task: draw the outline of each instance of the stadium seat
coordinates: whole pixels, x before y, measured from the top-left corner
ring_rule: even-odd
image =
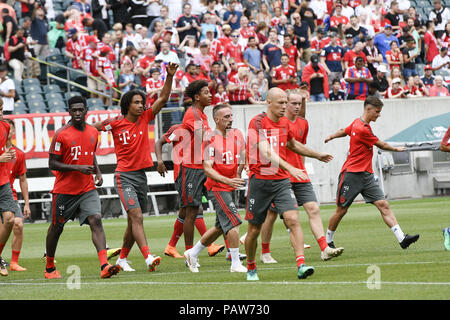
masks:
[[[45,100],[49,101],[54,99],[58,99],[62,101],[64,101],[64,99],[61,93],[49,92],[50,93],[45,93]]]
[[[58,85],[54,84],[48,84],[50,85],[45,85],[42,87],[45,93],[61,93],[62,91],[60,87]]]
[[[25,94],[38,93],[42,93],[42,89],[40,85],[31,85],[27,86],[24,86],[24,92]]]
[[[93,109],[95,107],[101,106],[104,110],[104,104],[102,100],[98,98],[88,98],[87,101],[87,105],[89,109]]]
[[[44,100],[43,96],[39,93],[30,93],[25,95],[25,99],[27,102],[28,103],[35,101],[40,101],[44,102]]]
[[[20,86],[15,86],[15,90],[17,94],[21,95],[25,94],[21,86],[19,85]]]
[[[52,63],[64,64],[64,56],[61,54],[53,54],[55,55],[50,55],[45,59],[47,62]]]
[[[47,108],[44,102],[42,101],[35,101],[27,103],[29,108],[29,113],[45,113],[47,112]]]
[[[27,108],[26,104],[22,101],[19,100],[14,103],[14,113],[17,114],[22,114],[27,113]]]
[[[64,96],[65,96],[65,99],[67,103],[69,99],[74,96],[80,96],[82,95],[78,92],[70,91],[72,92],[66,92]]]
[[[25,78],[27,79],[23,79],[22,82],[23,87],[25,88],[29,86],[36,86],[40,87],[40,81],[36,78]]]
[[[66,112],[67,110],[66,104],[63,100],[57,99],[52,99],[48,101],[48,108],[49,112],[55,113],[58,112]]]

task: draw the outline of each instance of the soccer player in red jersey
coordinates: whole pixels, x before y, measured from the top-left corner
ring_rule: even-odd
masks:
[[[450,152],[450,126],[441,142],[440,149],[441,151],[446,152]],[[448,251],[450,251],[450,228],[445,228],[443,229],[444,243],[444,248]]]
[[[26,174],[27,168],[26,170],[25,153],[12,144],[12,139],[15,134],[15,127],[14,122],[10,119],[5,119],[10,125],[10,131],[6,147],[9,149],[14,150],[16,154],[16,158],[8,162],[9,166],[8,172],[10,179],[10,183],[16,205],[16,209],[14,212],[14,217],[13,236],[11,245],[12,251],[12,256],[10,264],[10,271],[25,271],[28,269],[21,267],[18,263],[19,257],[23,241],[23,218],[29,218],[31,213],[29,204],[28,185]],[[13,186],[16,177],[19,177],[19,183],[25,203],[23,213],[20,205],[17,201],[17,193]]]
[[[3,226],[0,230],[0,275],[5,276],[9,275],[6,266],[6,262],[1,258],[1,254],[13,228],[14,222],[14,213],[17,207],[16,206],[10,184],[8,170],[10,165],[7,163],[16,158],[15,157],[15,150],[5,147],[9,136],[10,126],[6,121],[3,121],[3,100],[0,98],[0,222]]]
[[[117,264],[125,271],[135,271],[129,265],[126,259],[135,241],[136,242],[144,258],[149,271],[155,271],[161,260],[159,256],[154,257],[150,252],[143,225],[143,212],[147,212],[148,196],[148,184],[145,169],[153,166],[150,149],[150,143],[148,137],[148,124],[152,121],[169,99],[172,87],[173,78],[179,65],[169,62],[166,68],[167,75],[165,83],[159,97],[150,108],[145,109],[145,94],[139,90],[131,90],[123,95],[120,102],[122,115],[113,118],[98,122],[94,126],[100,131],[111,131],[113,136],[117,161],[114,183],[122,204],[127,213],[128,224],[124,236],[122,248]]]
[[[162,146],[167,143],[172,143],[173,145],[173,175],[174,182],[176,182],[179,172],[182,155],[182,150],[179,146],[182,140],[183,133],[182,124],[175,124],[169,128],[169,130],[155,143],[155,152],[157,160],[157,170],[163,178],[167,172],[167,169],[162,159]],[[186,208],[179,208],[179,213],[174,225],[173,233],[169,242],[164,251],[165,255],[177,258],[183,258],[176,249],[177,242],[183,233],[185,213]],[[207,230],[203,217],[203,207],[200,205],[198,214],[195,220],[195,226],[202,236]],[[212,244],[208,246],[209,255],[213,256],[218,253],[218,249],[223,246]]]
[[[400,244],[402,250],[408,248],[410,244],[418,240],[419,235],[409,235],[403,233],[382,191],[374,178],[372,167],[373,147],[374,145],[383,150],[398,152],[404,151],[405,147],[394,147],[385,142],[378,139],[374,134],[370,126],[370,122],[374,122],[380,117],[383,105],[381,100],[373,96],[368,96],[364,102],[364,110],[362,116],[354,120],[348,127],[339,130],[335,133],[328,136],[325,140],[326,143],[336,138],[350,136],[350,148],[348,157],[341,170],[339,177],[337,193],[337,207],[333,216],[331,217],[326,235],[327,242],[330,247],[334,248],[334,235],[339,223],[356,197],[361,193],[367,203],[372,203],[377,207],[381,214],[383,220],[392,231]]]
[[[247,280],[259,280],[256,270],[255,256],[257,247],[257,238],[260,232],[270,206],[273,202],[280,213],[286,226],[290,231],[291,243],[295,253],[298,270],[297,275],[300,280],[314,274],[314,268],[305,265],[303,233],[298,218],[298,207],[291,187],[290,176],[299,179],[308,179],[304,171],[293,166],[286,161],[286,151],[289,149],[301,155],[312,157],[324,162],[329,162],[333,158],[330,154],[316,152],[306,147],[295,139],[294,133],[288,119],[284,116],[287,103],[287,94],[279,88],[273,88],[269,90],[267,100],[268,104],[267,113],[262,113],[254,117],[249,124],[247,143],[247,157],[250,170],[246,214],[245,218],[248,222],[248,230],[245,242],[245,246],[247,257]]]
[[[245,143],[241,132],[237,129],[232,128],[233,115],[230,105],[221,104],[214,107],[213,112],[213,117],[216,124],[216,128],[210,139],[206,144],[203,164],[207,180],[205,185],[211,195],[216,212],[216,219],[215,226],[209,229],[201,238],[194,247],[184,252],[185,261],[187,265],[192,272],[198,272],[198,257],[202,250],[212,243],[221,235],[225,235],[229,243],[229,248],[231,255],[231,272],[247,272],[247,269],[242,265],[239,255],[239,226],[242,222],[239,214],[233,200],[232,191],[243,186],[245,182],[241,178],[241,174],[245,164]]]
[[[308,216],[311,230],[316,239],[321,251],[321,259],[325,261],[338,256],[343,253],[343,248],[330,248],[327,244],[319,208],[316,196],[309,178],[305,179],[297,179],[291,176],[290,180],[297,202],[297,206],[303,206]],[[306,111],[307,88],[306,91],[294,90],[289,90],[287,93],[288,104],[286,110],[286,116],[288,123],[292,128],[296,140],[305,145],[309,129],[308,121],[305,119]],[[271,206],[261,231],[261,240],[262,250],[261,261],[264,263],[276,263],[276,260],[271,257],[269,246],[273,228],[277,215],[277,209]],[[293,166],[302,170],[307,174],[302,156],[288,149],[286,152],[286,161]]]
[[[59,238],[63,231],[66,221],[78,218],[80,225],[88,224],[91,230],[93,243],[96,248],[101,268],[101,278],[109,278],[120,271],[120,265],[110,265],[107,261],[106,241],[101,219],[101,205],[96,186],[101,186],[103,182],[102,176],[95,156],[98,140],[98,133],[96,129],[85,122],[87,112],[86,101],[82,96],[71,97],[68,102],[71,119],[68,124],[55,132],[49,151],[49,169],[53,170],[56,177],[52,192],[53,196],[52,209],[52,221],[48,229],[46,240],[46,250],[47,256],[44,277],[48,279],[62,278],[54,263],[55,254]],[[95,173],[95,183],[93,177]]]
[[[297,72],[296,68],[289,64],[289,56],[285,53],[281,55],[281,65],[274,68],[272,76],[272,83],[282,90],[286,90],[298,88],[297,80],[298,82]]]

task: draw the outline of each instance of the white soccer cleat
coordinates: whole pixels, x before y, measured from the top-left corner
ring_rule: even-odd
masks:
[[[128,272],[133,272],[136,270],[130,267],[129,263],[126,258],[122,259],[118,258],[118,261],[117,259],[116,264],[120,266],[123,271]]]
[[[343,247],[336,248],[332,248],[328,246],[321,252],[321,258],[324,262],[325,261],[329,260],[335,257],[337,257],[343,253],[344,249]]]
[[[261,262],[265,263],[266,264],[274,264],[278,263],[271,255],[270,253],[264,253],[266,254],[262,254],[260,257]]]
[[[154,257],[154,256],[150,254],[145,261],[149,271],[151,272],[155,271],[157,266],[160,264],[161,260],[162,259],[158,256]]]
[[[230,269],[230,272],[236,272],[245,273],[247,272],[247,268],[241,264],[239,264],[235,266],[232,265]]]
[[[183,253],[183,256],[185,260],[186,266],[188,266],[190,271],[194,273],[198,273],[199,272],[198,268],[198,264],[197,259],[192,256],[191,255],[191,249],[188,250]]]
[[[311,245],[307,244],[304,244],[304,248],[306,249],[311,248]]]
[[[240,237],[239,242],[240,240],[240,244],[244,245],[247,234],[246,232],[244,235]]]

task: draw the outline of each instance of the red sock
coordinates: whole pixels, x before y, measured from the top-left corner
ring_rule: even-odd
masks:
[[[203,217],[199,218],[197,218],[194,223],[196,227],[200,234],[201,235],[203,235],[207,230]]]
[[[46,264],[46,268],[48,269],[55,268],[54,259],[54,257],[51,257],[47,255],[46,260],[47,261]]]
[[[325,249],[328,245],[326,241],[326,237],[324,236],[323,236],[317,240],[318,243],[320,247],[321,251],[325,250]]]
[[[124,259],[128,257],[128,255],[131,250],[131,248],[127,248],[123,247],[122,246],[121,251],[119,258],[122,259]]]
[[[3,244],[0,244],[0,256],[2,253],[3,249],[5,246],[4,242]]]
[[[247,260],[247,269],[250,270],[255,270],[256,268],[256,260],[254,259],[252,260]]]
[[[270,243],[261,243],[262,247],[262,254],[268,253],[272,252],[270,250]]]
[[[300,255],[296,257],[297,267],[299,267],[303,264],[305,263],[305,259],[304,255]]]
[[[189,249],[193,248],[193,245],[185,245],[185,250],[189,250]]]
[[[18,251],[12,250],[11,264],[12,263],[18,263],[19,255],[20,255],[20,251]]]
[[[143,254],[144,258],[147,259],[147,258],[150,254],[150,250],[149,250],[148,246],[145,246],[140,249],[142,254]]]
[[[175,248],[179,239],[183,233],[183,223],[181,223],[177,218],[174,224],[174,230],[171,238],[169,242],[169,245]]]
[[[106,264],[108,264],[107,257],[107,250],[105,249],[100,251],[99,250],[98,255],[100,263],[100,266],[102,266]]]
[[[225,239],[225,245],[228,251],[229,248],[229,244],[228,240]]]

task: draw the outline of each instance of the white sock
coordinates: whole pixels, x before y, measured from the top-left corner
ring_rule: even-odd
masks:
[[[396,237],[399,243],[402,242],[405,237],[404,233],[402,231],[399,225],[397,224],[391,228],[392,231]]]
[[[206,248],[204,245],[203,246],[199,240],[193,248],[192,247],[191,255],[195,257],[195,258],[198,257],[198,256],[202,250]]]
[[[326,236],[326,242],[329,243],[333,242],[333,238],[334,238],[335,231],[331,231],[327,229]]]
[[[231,248],[229,249],[230,251],[232,263],[232,266],[235,266],[241,264],[239,257],[239,248]]]

